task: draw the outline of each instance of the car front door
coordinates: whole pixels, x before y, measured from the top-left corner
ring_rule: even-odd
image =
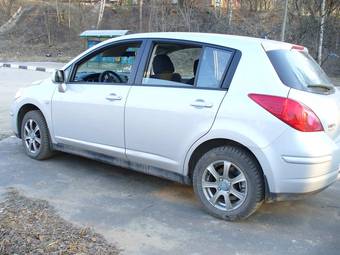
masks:
[[[66,85],[66,90],[62,91],[56,90],[52,100],[52,109],[53,129],[55,138],[58,143],[74,146],[79,148],[102,153],[112,156],[125,157],[124,126],[124,109],[131,83],[134,78],[135,71],[138,62],[141,48],[143,44],[141,40],[131,42],[118,42],[106,47],[104,47],[86,56],[75,64]]]
[[[181,161],[183,161],[187,151],[194,142],[208,132],[213,123],[221,102],[226,93],[226,89],[221,88],[234,51],[200,45],[195,43],[180,42],[152,41],[148,45],[149,51],[148,56],[143,58],[137,75],[136,82],[131,88],[126,106],[125,126],[126,134],[126,153],[129,160],[142,164],[181,173]]]

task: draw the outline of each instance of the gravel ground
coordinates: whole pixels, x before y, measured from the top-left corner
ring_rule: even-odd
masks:
[[[20,195],[18,191],[12,188],[5,194],[4,201],[0,203],[0,254],[75,254],[119,254],[119,252],[114,246],[110,244],[100,235],[95,233],[90,228],[79,228],[69,223],[57,215],[54,209],[49,205],[47,201],[30,199],[24,196]]]

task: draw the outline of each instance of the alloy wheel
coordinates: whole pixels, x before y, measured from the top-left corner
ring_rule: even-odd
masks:
[[[37,154],[35,153],[39,152],[41,145],[41,135],[39,126],[37,122],[32,119],[28,119],[25,124],[24,127],[24,140],[26,147],[30,153]]]
[[[244,202],[247,196],[248,187],[246,178],[242,170],[234,164],[226,160],[220,160],[212,163],[205,169],[202,178],[202,188],[206,199],[216,208],[220,210],[227,211],[231,211],[236,209],[241,206]]]

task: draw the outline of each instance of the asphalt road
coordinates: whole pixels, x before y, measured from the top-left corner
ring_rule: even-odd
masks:
[[[246,221],[235,223],[225,222],[214,218],[205,213],[195,198],[191,187],[100,163],[79,157],[60,153],[50,160],[44,161],[35,161],[25,156],[19,140],[13,137],[0,141],[0,197],[7,187],[14,187],[27,196],[48,200],[62,217],[77,225],[93,227],[95,231],[100,233],[123,250],[123,254],[269,254],[339,254],[340,246],[340,181],[321,193],[301,201],[284,202],[264,205],[258,212]],[[44,78],[50,74],[27,71],[0,69],[0,128],[5,131],[9,124],[4,116],[8,116],[8,105],[17,88],[28,85],[31,80]]]
[[[78,225],[93,227],[95,231],[104,235],[106,239],[124,250],[123,254],[291,254],[339,254],[340,220],[340,181],[321,193],[301,201],[284,202],[264,205],[258,212],[246,221],[235,223],[221,221],[206,214],[196,200],[191,187],[178,184],[169,181],[100,163],[72,155],[60,154],[47,161],[35,161],[25,156],[20,141],[12,136],[0,142],[0,195],[6,187],[15,187],[27,196],[44,199],[50,202],[65,219]]]

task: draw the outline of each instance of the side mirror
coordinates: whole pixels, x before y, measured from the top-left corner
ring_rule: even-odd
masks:
[[[52,80],[54,83],[58,83],[58,91],[63,93],[64,92],[66,91],[65,76],[64,71],[62,70],[56,70],[53,75]]]
[[[65,82],[65,78],[64,71],[62,70],[56,70],[54,73],[53,78],[52,76],[52,81],[55,83],[63,83]]]

